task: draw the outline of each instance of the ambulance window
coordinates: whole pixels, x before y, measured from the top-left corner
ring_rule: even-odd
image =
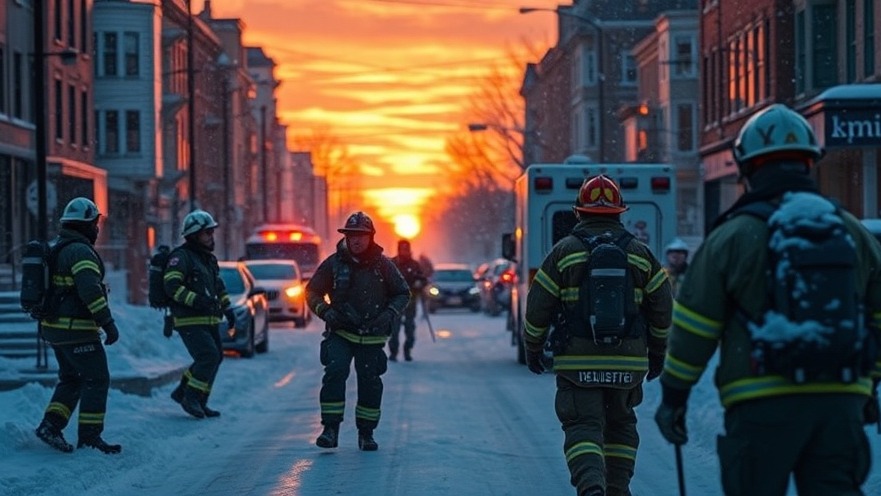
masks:
[[[571,210],[562,210],[554,213],[552,217],[552,245],[554,245],[561,239],[570,233],[577,223],[577,220],[574,214]]]

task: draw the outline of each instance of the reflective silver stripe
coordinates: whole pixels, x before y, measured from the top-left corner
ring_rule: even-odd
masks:
[[[605,269],[595,269],[591,270],[591,276],[597,276],[601,277],[604,276],[615,277],[619,277],[624,275],[627,269],[609,268]]]
[[[29,264],[42,264],[43,260],[42,257],[23,257],[22,259],[22,263]]]

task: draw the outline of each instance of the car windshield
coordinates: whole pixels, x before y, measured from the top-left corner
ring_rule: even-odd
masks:
[[[220,267],[220,276],[223,281],[228,293],[233,294],[240,294],[245,292],[245,283],[239,271],[235,268]]]
[[[288,280],[295,279],[299,277],[295,266],[288,263],[286,264],[247,264],[248,268],[255,279],[260,280]]]
[[[474,282],[473,274],[469,270],[464,269],[460,270],[437,270],[434,274],[433,278],[435,282]]]

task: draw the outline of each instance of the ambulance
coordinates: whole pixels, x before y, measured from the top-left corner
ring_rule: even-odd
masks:
[[[568,158],[564,164],[534,164],[529,166],[515,182],[515,231],[503,236],[502,245],[503,256],[515,262],[517,266],[517,281],[512,291],[508,327],[512,334],[512,344],[517,347],[517,360],[525,364],[525,351],[523,339],[527,291],[544,258],[558,241],[571,232],[577,221],[572,209],[579,189],[585,179],[601,174],[611,177],[620,187],[623,201],[630,208],[621,215],[621,222],[635,237],[647,245],[663,264],[663,247],[676,237],[676,180],[674,167],[669,164],[628,163],[596,164],[577,156]]]

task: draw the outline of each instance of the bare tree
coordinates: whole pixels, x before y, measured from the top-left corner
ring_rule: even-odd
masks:
[[[315,175],[325,177],[328,189],[328,212],[335,217],[335,224],[341,225],[352,206],[361,203],[360,191],[358,191],[360,167],[358,162],[350,152],[347,145],[327,127],[312,128],[307,133],[293,136],[293,142],[296,148],[310,151],[314,168]]]

